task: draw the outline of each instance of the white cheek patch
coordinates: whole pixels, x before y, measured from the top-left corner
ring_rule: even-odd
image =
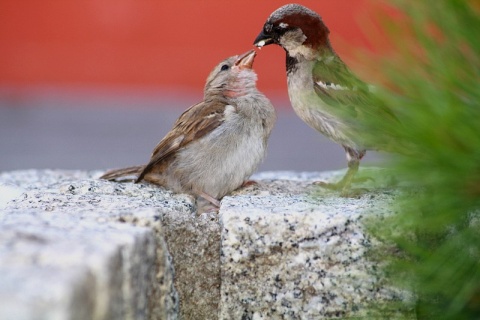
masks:
[[[331,83],[327,83],[320,81],[316,82],[316,84],[324,89],[341,90],[351,90],[348,88],[337,84]]]

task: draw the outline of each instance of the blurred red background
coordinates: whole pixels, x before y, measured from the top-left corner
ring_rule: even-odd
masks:
[[[80,1],[38,0],[1,0],[0,5],[0,84],[24,88],[46,85],[51,86],[121,88],[125,86],[135,87],[174,88],[200,91],[210,70],[222,59],[251,49],[253,41],[271,12],[289,1],[263,1],[245,0],[241,1],[195,0],[173,1],[133,0],[86,0]],[[361,25],[366,12],[372,12],[375,8],[370,0],[304,0],[302,4],[321,14],[331,31],[331,39],[336,50],[348,63],[352,58],[352,49],[360,47],[372,50],[373,46],[364,34],[365,27]],[[259,88],[266,92],[277,92],[286,97],[286,90],[283,49],[272,46],[263,49],[258,56],[255,67],[259,76]]]
[[[194,0],[171,1],[153,0],[0,0],[0,171],[27,168],[45,168],[94,169],[119,167],[145,163],[153,147],[168,131],[181,112],[202,98],[205,79],[213,67],[226,57],[243,53],[253,48],[253,42],[270,13],[289,1],[244,0],[240,1]],[[283,50],[276,46],[267,46],[260,51],[254,66],[259,76],[258,86],[272,101],[278,112],[278,120],[269,142],[268,157],[258,170],[321,170],[345,168],[345,157],[343,149],[307,126],[293,113],[288,100]],[[375,21],[384,16],[379,8],[383,0],[303,0],[302,4],[319,13],[330,29],[332,44],[341,57],[368,83],[382,73],[376,58],[359,59],[359,49],[382,54],[386,38],[378,37]],[[376,158],[369,153],[366,160]]]

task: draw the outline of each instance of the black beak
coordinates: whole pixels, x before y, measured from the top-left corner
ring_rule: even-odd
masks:
[[[259,35],[255,39],[253,44],[258,47],[260,48],[266,45],[268,45],[274,43],[274,42],[273,38],[262,30]]]

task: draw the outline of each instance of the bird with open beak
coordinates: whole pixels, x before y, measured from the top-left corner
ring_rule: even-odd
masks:
[[[202,197],[218,207],[221,198],[244,184],[265,157],[268,139],[277,117],[270,101],[256,88],[257,75],[252,68],[256,53],[252,50],[242,55],[230,57],[218,64],[208,76],[204,90],[204,99],[188,109],[178,118],[173,127],[154,149],[148,164],[144,165],[109,171],[100,178],[113,180],[132,175],[136,176],[136,182],[145,181],[171,189],[178,193],[186,193]]]
[[[260,48],[267,45],[274,44],[281,46],[286,51],[286,66],[289,97],[293,108],[297,115],[308,125],[342,146],[345,150],[348,162],[348,170],[344,177],[337,183],[319,183],[323,186],[339,190],[343,196],[351,195],[350,185],[367,150],[383,150],[390,149],[390,138],[385,132],[372,132],[369,125],[369,118],[376,117],[390,123],[398,121],[391,111],[383,105],[377,105],[368,86],[354,75],[336,53],[332,47],[329,38],[329,30],[319,15],[315,12],[298,4],[288,4],[274,11],[266,21],[260,33],[254,41],[254,45]]]

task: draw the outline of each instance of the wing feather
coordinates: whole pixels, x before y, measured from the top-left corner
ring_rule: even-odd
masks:
[[[343,62],[339,57],[335,55],[326,59],[318,60],[315,65],[313,71],[313,75],[314,89],[319,98],[331,107],[331,112],[340,116],[345,115],[356,122],[371,116],[383,116],[384,118],[396,121],[396,117],[388,107],[378,102],[370,91],[368,86],[354,75]]]
[[[203,101],[187,109],[177,120],[170,131],[158,144],[153,151],[150,160],[136,180],[138,182],[142,180],[146,174],[150,172],[154,166],[174,154],[180,149],[184,147],[193,141],[198,139],[216,129],[224,120],[224,113],[227,103],[220,101]]]

